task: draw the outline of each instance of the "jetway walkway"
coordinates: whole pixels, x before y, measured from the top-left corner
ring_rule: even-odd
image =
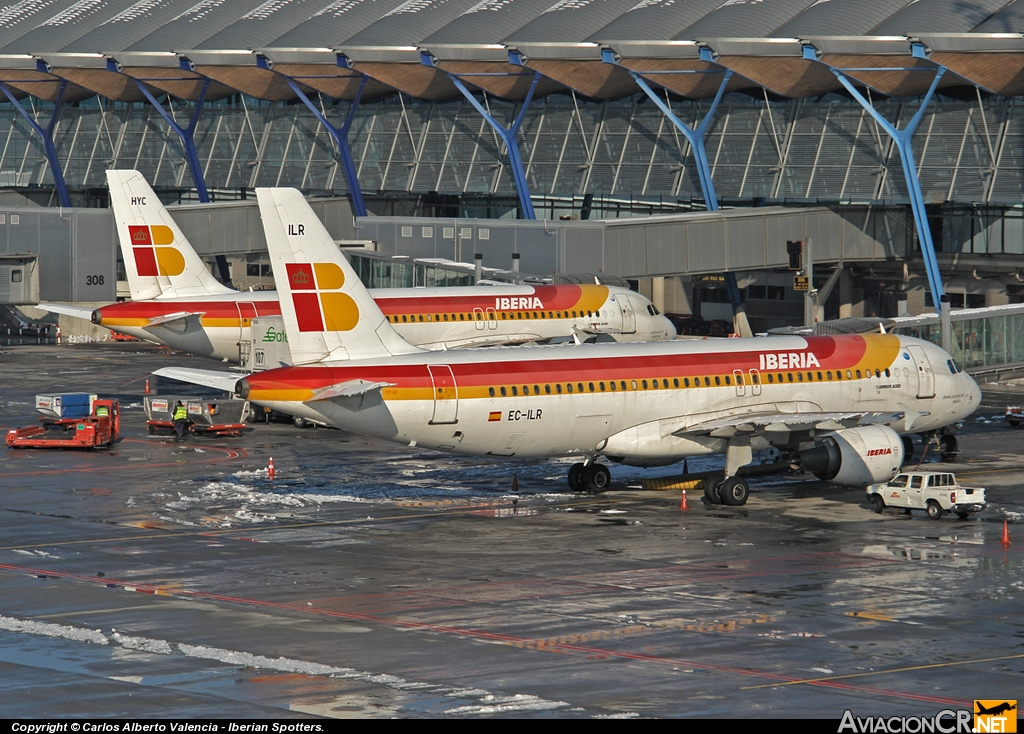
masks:
[[[980,382],[990,382],[1024,375],[1024,303],[975,309],[956,310],[951,312],[951,353],[960,365]],[[886,321],[886,330],[892,333],[918,337],[941,345],[941,323],[937,314],[901,317]]]

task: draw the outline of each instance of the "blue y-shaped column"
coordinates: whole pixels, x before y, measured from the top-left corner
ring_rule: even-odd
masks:
[[[691,146],[698,174],[699,181],[708,211],[717,211],[719,206],[704,142],[707,130],[722,99],[733,72],[728,68],[724,72],[687,70],[669,71],[663,73],[723,73],[723,77],[710,108],[696,128],[691,128],[676,115],[666,101],[660,97],[639,73],[625,69],[648,97],[684,136]],[[742,310],[742,299],[737,283],[735,273],[728,271],[724,273],[727,292],[735,312],[739,314]],[[609,49],[603,49],[602,54],[603,60],[608,63],[617,63],[614,53]],[[711,61],[708,50],[701,48],[701,60]],[[744,316],[740,326],[747,329]]]
[[[367,217],[367,211],[358,179],[357,172],[348,139],[348,134],[368,78],[365,74],[361,76],[360,83],[344,122],[340,128],[330,123],[298,85],[294,79],[284,74],[280,74],[292,90],[330,134],[336,146],[337,157],[342,166],[351,197],[355,216]],[[262,56],[257,56],[257,66],[270,71],[271,67],[269,60]],[[338,64],[347,69],[339,56]]]
[[[54,105],[54,109],[45,131],[25,109],[5,84],[0,83],[0,89],[7,98],[41,139],[58,195],[62,207],[71,207],[71,201],[53,139],[53,132],[60,113],[63,96],[68,82],[62,79],[59,83],[59,89]]]
[[[536,219],[526,175],[517,141],[517,135],[541,76],[539,72],[533,72],[532,83],[519,111],[511,125],[507,129],[491,115],[484,106],[468,89],[458,75],[448,72],[448,76],[456,87],[500,137],[505,143],[517,193],[524,219],[532,220]]]
[[[829,67],[840,82],[854,98],[892,138],[899,152],[909,195],[915,224],[920,242],[930,289],[937,310],[941,309],[940,304],[943,299],[944,291],[931,232],[927,217],[920,181],[912,149],[913,136],[945,70],[943,66],[938,66],[930,88],[923,98],[919,109],[904,129],[899,129],[879,114],[844,73],[842,69]]]
[[[206,203],[210,201],[205,181],[194,140],[194,135],[208,88],[210,84],[210,78],[205,78],[195,109],[187,128],[182,128],[169,113],[157,100],[144,83],[138,79],[134,80],[139,89],[149,102],[158,112],[179,137],[190,169],[200,202]],[[117,63],[112,60],[108,60],[108,70],[118,71]],[[180,63],[186,68],[187,61],[183,58]]]

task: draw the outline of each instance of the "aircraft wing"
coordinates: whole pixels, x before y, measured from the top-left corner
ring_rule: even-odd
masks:
[[[316,390],[313,396],[305,402],[312,402],[339,398],[358,397],[394,385],[394,383],[376,382],[358,379],[339,383]]]
[[[49,312],[62,314],[89,321],[91,320],[94,309],[90,309],[60,304],[39,303],[36,308]]]
[[[166,326],[178,322],[183,322],[183,326],[187,324],[190,319],[194,319],[197,323],[200,318],[205,315],[205,312],[187,312],[183,311],[151,318],[143,328],[150,328],[160,326]]]
[[[232,374],[218,371],[189,368],[167,367],[156,370],[152,374],[159,376],[234,393],[237,383],[249,374]]]
[[[762,435],[770,441],[773,437],[785,440],[787,434],[802,432],[832,431],[860,426],[880,424],[887,425],[900,432],[909,431],[916,420],[926,414],[915,411],[906,410],[897,412],[851,412],[847,413],[831,412],[776,413],[750,414],[718,419],[690,425],[673,432],[678,437],[705,435],[718,438],[727,438],[744,433]]]

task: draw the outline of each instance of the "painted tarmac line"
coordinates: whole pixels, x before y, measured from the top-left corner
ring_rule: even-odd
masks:
[[[199,460],[179,461],[127,464],[119,465],[115,467],[107,466],[71,468],[28,472],[5,472],[4,477],[20,477],[65,474],[121,471],[125,469],[151,469],[157,467],[181,466],[183,463],[192,466],[211,464],[243,458],[248,458],[249,453],[242,449],[227,449],[219,447],[205,446],[205,450],[222,452],[226,455],[222,457],[213,457]]]
[[[277,609],[416,630],[422,630],[496,642],[516,646],[532,642],[531,638],[477,629],[377,617],[369,614],[328,610],[314,607],[205,592],[183,590],[179,588],[165,589],[157,586],[133,584],[108,578],[100,579],[69,573],[35,569],[0,563],[0,569],[37,577],[79,581],[102,585],[108,588],[120,587],[134,592],[155,595],[217,601],[233,604]],[[861,694],[908,699],[945,705],[968,706],[969,702],[922,694],[843,683],[833,680],[809,680],[787,675],[752,669],[718,665],[640,653],[635,653],[571,644],[560,643],[535,648],[546,651],[577,653],[604,658],[622,659],[712,671],[743,676],[773,679],[780,682],[773,685],[800,683]]]
[[[1024,653],[1012,655],[930,664],[883,670],[871,671],[820,678],[796,680],[778,684],[766,684],[741,688],[741,690],[754,690],[764,688],[809,684],[855,678],[909,672],[915,671],[1002,661],[1024,658]]]

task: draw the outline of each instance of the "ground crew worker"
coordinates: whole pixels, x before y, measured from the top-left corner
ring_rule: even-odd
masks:
[[[107,406],[97,406],[95,413],[97,417],[109,417],[109,410]]]
[[[176,441],[181,441],[183,437],[186,427],[189,421],[188,417],[187,410],[182,401],[178,400],[173,415],[173,419],[176,436]]]

